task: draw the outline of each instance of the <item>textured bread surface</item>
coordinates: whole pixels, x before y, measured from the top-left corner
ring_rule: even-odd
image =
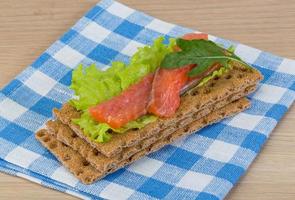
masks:
[[[89,143],[101,153],[108,157],[113,157],[123,151],[123,148],[133,146],[143,140],[157,134],[161,130],[175,124],[180,121],[192,116],[196,119],[201,118],[202,115],[196,116],[198,112],[222,100],[230,99],[234,100],[232,96],[244,90],[244,96],[254,91],[254,86],[262,79],[262,75],[256,70],[235,64],[232,69],[222,75],[211,80],[203,86],[194,88],[189,91],[185,95],[181,97],[181,104],[175,115],[173,117],[165,119],[160,119],[153,123],[151,123],[139,130],[130,130],[123,134],[112,134],[112,139],[106,143],[99,143],[92,140],[82,132],[79,126],[72,123],[72,119],[79,118],[81,113],[69,104],[65,104],[60,110],[54,109],[55,116],[63,123],[68,125],[77,135],[85,140]]]
[[[50,133],[56,137],[60,141],[66,144],[72,148],[77,151],[84,157],[97,169],[101,171],[105,171],[109,169],[114,165],[123,160],[127,159],[142,149],[148,146],[156,141],[165,137],[193,122],[207,115],[212,112],[221,108],[235,100],[240,98],[246,95],[245,91],[243,91],[233,95],[230,99],[223,100],[201,110],[193,115],[181,120],[176,123],[169,126],[148,138],[144,138],[132,146],[122,148],[122,151],[119,152],[111,157],[108,157],[98,151],[93,145],[89,145],[88,141],[83,138],[79,137],[68,125],[63,124],[60,120],[52,121],[47,121],[47,127]],[[255,89],[254,85],[251,91]],[[117,148],[115,145],[113,148]]]
[[[114,165],[106,171],[100,171],[95,168],[88,160],[84,157],[77,151],[76,151],[71,147],[62,142],[60,142],[54,134],[50,134],[49,130],[43,129],[38,131],[35,136],[38,141],[52,153],[56,156],[56,158],[76,176],[79,180],[85,184],[90,184],[97,180],[102,178],[108,174],[113,172],[141,158],[146,155],[159,149],[168,144],[169,144],[183,136],[186,136],[206,126],[219,121],[225,118],[233,115],[246,109],[250,106],[250,102],[245,98],[241,98],[215,111],[214,111],[198,120],[192,122],[182,128],[178,129],[171,134],[156,141],[145,148],[143,148],[139,151],[127,159],[121,161]],[[50,131],[59,131],[58,127],[60,122],[58,122],[51,126],[52,129]],[[88,146],[93,149],[89,144]]]

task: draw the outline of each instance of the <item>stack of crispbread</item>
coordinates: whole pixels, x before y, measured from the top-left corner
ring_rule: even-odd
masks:
[[[232,69],[220,76],[210,80],[205,85],[194,88],[184,94],[181,98],[181,104],[177,112],[172,118],[160,119],[138,130],[130,130],[123,134],[113,133],[110,141],[106,143],[98,143],[88,138],[79,127],[71,122],[72,119],[79,117],[81,113],[67,103],[59,110],[55,109],[54,112],[56,119],[47,122],[47,129],[42,129],[36,133],[36,138],[50,151],[79,179],[86,184],[90,184],[99,179],[137,160],[146,155],[159,149],[183,136],[188,135],[208,125],[235,114],[244,110],[250,106],[250,102],[244,97],[255,90],[258,83],[262,78],[261,74],[254,69],[236,64],[232,68]]]

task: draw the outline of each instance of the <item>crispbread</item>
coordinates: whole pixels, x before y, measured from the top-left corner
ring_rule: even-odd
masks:
[[[44,129],[42,129],[37,132],[35,136],[38,141],[52,153],[56,156],[59,161],[67,168],[80,180],[84,183],[86,184],[90,184],[103,175],[102,173],[98,171],[91,165],[78,153],[71,148],[57,140]]]
[[[226,117],[228,117],[249,107],[250,103],[245,97],[231,103],[220,109],[188,125],[182,129],[178,130],[169,136],[165,138],[159,140],[148,147],[137,153],[132,156],[128,159],[120,162],[118,165],[104,173],[97,170],[89,164],[87,160],[82,157],[79,153],[68,146],[59,141],[53,136],[48,133],[44,128],[36,133],[36,138],[58,158],[79,180],[86,184],[90,184],[96,180],[101,178],[110,173],[117,170],[122,167],[135,161],[150,153],[155,151],[161,148],[167,144],[185,135],[188,135],[192,132],[205,126],[216,122]]]
[[[150,145],[156,141],[165,137],[176,131],[178,129],[180,129],[198,119],[194,117],[189,117],[184,119],[179,122],[177,122],[177,126],[171,125],[163,130],[160,130],[158,134],[142,140],[137,144],[130,147],[123,148],[121,152],[117,154],[112,157],[108,157],[98,152],[95,148],[90,145],[86,141],[79,137],[66,125],[65,125],[58,120],[54,121],[47,121],[47,127],[50,133],[56,136],[57,140],[61,141],[80,153],[84,157],[99,171],[106,171],[116,165],[123,160],[127,159],[136,153]],[[223,107],[228,104],[232,101],[241,98],[241,96],[245,96],[247,91],[243,91],[233,95],[231,99],[226,99],[219,102],[216,102],[214,106],[207,107],[203,109],[197,113],[199,118],[205,116],[211,112],[215,110]],[[248,91],[254,90],[255,86],[252,87],[254,88]]]
[[[54,109],[55,116],[64,123],[69,125],[78,135],[86,140],[100,152],[108,157],[112,157],[122,151],[122,148],[132,146],[142,140],[158,133],[162,129],[186,117],[190,114],[192,115],[202,109],[211,105],[215,104],[215,102],[228,98],[233,94],[251,87],[259,82],[262,78],[261,74],[256,70],[249,68],[242,67],[239,65],[234,65],[232,69],[222,75],[211,80],[203,86],[194,88],[181,97],[181,104],[177,112],[173,117],[166,119],[160,119],[153,123],[149,124],[145,127],[139,130],[132,130],[122,134],[114,134],[111,140],[106,143],[100,143],[93,141],[83,133],[79,126],[76,125],[70,122],[74,118],[80,118],[80,113],[75,108],[68,104],[64,105],[61,110]]]

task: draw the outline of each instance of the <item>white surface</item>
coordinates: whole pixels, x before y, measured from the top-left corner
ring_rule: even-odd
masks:
[[[69,172],[65,167],[62,166],[60,167],[56,170],[54,172],[51,176],[51,178],[61,182],[64,183],[65,183],[71,186],[75,186],[79,181],[78,179],[74,177],[74,175]]]
[[[28,168],[31,163],[40,157],[40,155],[36,153],[23,148],[19,146],[18,146],[8,154],[5,158],[5,160],[12,163],[25,168]]]
[[[295,61],[293,60],[288,59],[284,59],[280,65],[279,66],[277,70],[277,71],[293,75],[295,75]],[[293,67],[290,67],[291,66]]]
[[[128,167],[128,170],[145,176],[150,177],[164,164],[160,161],[146,157],[143,158],[137,161]]]
[[[19,104],[8,98],[5,98],[4,100],[0,102],[0,116],[11,121],[15,120],[17,118],[27,111],[27,109]]]
[[[239,146],[235,145],[225,142],[217,140],[215,140],[210,146],[208,150],[205,152],[204,156],[218,161],[226,163],[231,160],[231,159],[239,148]]]
[[[143,44],[138,42],[131,40],[133,41],[130,41],[126,47],[122,50],[122,53],[126,55],[131,56],[136,52],[138,47],[142,47],[145,45]]]
[[[34,91],[38,93],[43,96],[47,96],[45,95],[55,86],[56,82],[56,81],[51,78],[43,73],[39,71],[35,71],[34,74],[33,74],[25,81],[25,85],[32,89]]]
[[[131,14],[135,11],[134,10],[128,7],[127,7],[124,5],[117,2],[115,2],[106,10],[113,14],[124,19],[125,18],[126,18]]]
[[[252,97],[254,98],[268,103],[277,104],[282,97],[286,91],[287,89],[276,86],[264,84],[262,84],[260,88],[256,91],[254,96]]]
[[[110,33],[110,31],[101,26],[94,22],[90,22],[81,32],[81,34],[87,38],[98,43],[101,43]]]
[[[56,53],[53,57],[55,59],[60,62],[66,66],[71,68],[75,68],[85,57],[85,56],[77,51],[66,45],[67,46],[65,46],[57,52]]]
[[[254,129],[263,117],[262,116],[246,114],[247,113],[240,113],[236,115],[232,118],[232,120],[227,124],[234,127],[241,128],[253,131]]]
[[[114,183],[110,183],[109,185],[104,188],[104,189],[100,194],[100,195],[102,198],[111,199],[121,200],[126,199],[132,195],[134,191],[128,188],[119,185]]]
[[[174,26],[174,25],[163,21],[158,19],[154,19],[145,27],[153,30],[154,30],[161,33],[165,34],[169,33]]]
[[[201,191],[210,183],[213,178],[212,176],[200,173],[189,171],[183,176],[183,177],[177,185],[179,187],[185,188],[188,189],[195,191]]]
[[[241,44],[237,45],[237,46],[235,50],[235,54],[239,56],[239,57],[247,62],[252,63],[254,63],[258,57],[261,52],[260,50],[256,49],[253,48],[242,44]]]

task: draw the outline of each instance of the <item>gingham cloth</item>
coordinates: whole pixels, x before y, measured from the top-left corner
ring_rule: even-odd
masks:
[[[264,79],[255,93],[250,96],[252,107],[244,112],[202,130],[176,143],[167,146],[161,150],[146,157],[129,166],[124,168],[89,186],[84,185],[74,177],[44,148],[34,139],[34,133],[43,126],[46,121],[52,117],[51,108],[59,107],[72,97],[72,92],[68,89],[71,79],[71,71],[80,63],[87,65],[95,63],[102,68],[106,68],[111,61],[118,60],[128,62],[129,57],[136,51],[137,47],[152,43],[153,39],[163,35],[167,38],[180,36],[192,30],[159,20],[111,0],[103,0],[88,12],[69,30],[58,40],[51,45],[41,56],[6,86],[2,90],[0,94],[0,170],[70,194],[81,198],[134,199],[222,199],[237,182],[257,155],[273,129],[294,101],[295,95],[295,61],[277,56],[234,42],[211,36],[210,39],[227,47],[235,45],[237,54],[264,74]]]

